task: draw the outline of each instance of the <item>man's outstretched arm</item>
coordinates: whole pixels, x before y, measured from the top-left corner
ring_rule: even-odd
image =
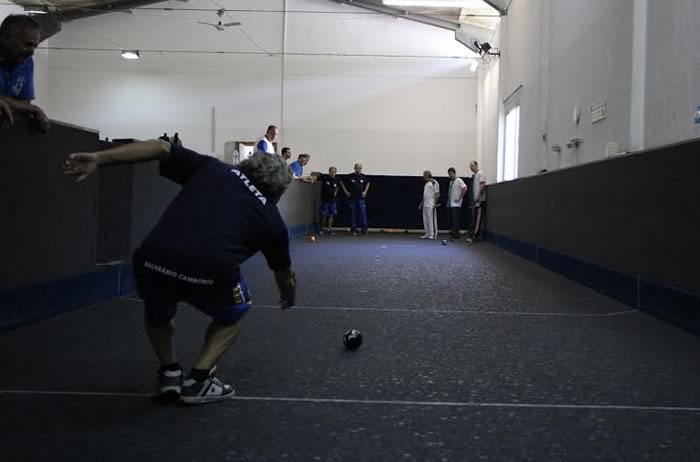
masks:
[[[138,142],[124,145],[108,150],[95,153],[78,153],[72,154],[67,158],[62,167],[64,175],[73,176],[78,176],[77,181],[81,182],[90,176],[97,170],[98,166],[102,166],[118,164],[133,164],[165,159],[170,153],[171,144],[167,142],[158,140],[154,141]]]

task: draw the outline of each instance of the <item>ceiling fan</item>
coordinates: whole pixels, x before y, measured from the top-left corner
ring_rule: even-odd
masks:
[[[221,19],[226,13],[225,9],[221,8],[223,9],[218,10],[216,14],[219,18],[218,22],[217,24],[204,22],[198,22],[198,24],[206,25],[213,27],[219,31],[224,31],[226,27],[239,26],[243,24],[240,22],[234,22],[222,24]]]

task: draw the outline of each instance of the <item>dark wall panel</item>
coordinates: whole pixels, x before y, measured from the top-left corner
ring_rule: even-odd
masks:
[[[98,244],[97,256],[98,262],[110,262],[124,260],[130,251],[131,217],[132,198],[133,166],[125,165],[99,169],[99,179]]]
[[[491,232],[570,256],[610,269],[651,281],[700,293],[700,184],[696,178],[700,169],[700,141],[687,143],[630,155],[537,176],[489,186],[488,194],[487,230]]]
[[[67,155],[77,151],[95,151],[99,146],[97,133],[54,123],[48,135],[40,135],[29,128],[26,120],[20,118],[13,129],[0,129],[0,289],[30,284],[94,269],[97,238],[98,181],[87,181],[77,186],[74,180],[62,176],[60,167]]]
[[[400,176],[368,176],[371,185],[366,202],[367,206],[368,222],[370,228],[417,229],[423,229],[422,211],[417,208],[421,201],[425,183],[422,177]],[[440,201],[443,205],[438,208],[438,225],[441,230],[448,230],[446,200],[449,178],[435,178],[439,181],[442,197]],[[339,214],[335,222],[337,227],[350,227],[351,216],[349,203],[341,189],[338,204]],[[470,219],[470,212],[465,199],[462,211],[462,228],[466,229]],[[465,182],[469,184],[471,179],[465,178]]]

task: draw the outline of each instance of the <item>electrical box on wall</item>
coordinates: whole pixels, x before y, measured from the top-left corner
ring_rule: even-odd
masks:
[[[592,119],[592,123],[596,123],[606,119],[607,117],[607,100],[595,105],[591,109]]]

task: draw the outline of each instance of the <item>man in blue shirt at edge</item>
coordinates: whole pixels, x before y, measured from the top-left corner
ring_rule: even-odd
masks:
[[[289,166],[293,173],[296,178],[303,178],[303,169],[308,163],[310,159],[310,154],[300,154],[297,161],[292,162]]]
[[[350,199],[352,232],[355,236],[360,230],[364,235],[368,235],[368,229],[365,200],[369,190],[370,184],[366,177],[362,172],[363,166],[360,162],[354,165],[354,173],[347,176],[345,180],[340,184],[346,195]]]
[[[133,259],[134,277],[145,308],[146,329],[153,348],[160,362],[158,376],[160,397],[178,398],[186,404],[199,404],[227,399],[234,397],[234,390],[214,375],[215,365],[240,334],[239,321],[251,306],[250,296],[240,271],[240,265],[258,251],[262,252],[275,276],[280,293],[281,309],[295,305],[296,277],[291,267],[288,231],[276,205],[292,180],[292,176],[281,156],[257,153],[235,167],[161,140],[129,144],[98,153],[77,153],[69,156],[63,165],[64,175],[77,176],[78,183],[95,173],[99,167],[115,164],[132,164],[159,160],[161,175],[181,185],[182,189],[135,252]],[[176,355],[174,333],[177,304],[183,300],[213,318],[200,353],[189,375],[185,377]]]
[[[9,15],[0,26],[0,112],[2,112],[2,103],[17,112],[27,114],[34,120],[41,131],[46,132],[49,128],[49,119],[39,107],[32,105],[31,101],[35,98],[34,91],[33,77],[34,65],[32,57],[41,40],[41,32],[39,24],[29,16],[21,15]]]

